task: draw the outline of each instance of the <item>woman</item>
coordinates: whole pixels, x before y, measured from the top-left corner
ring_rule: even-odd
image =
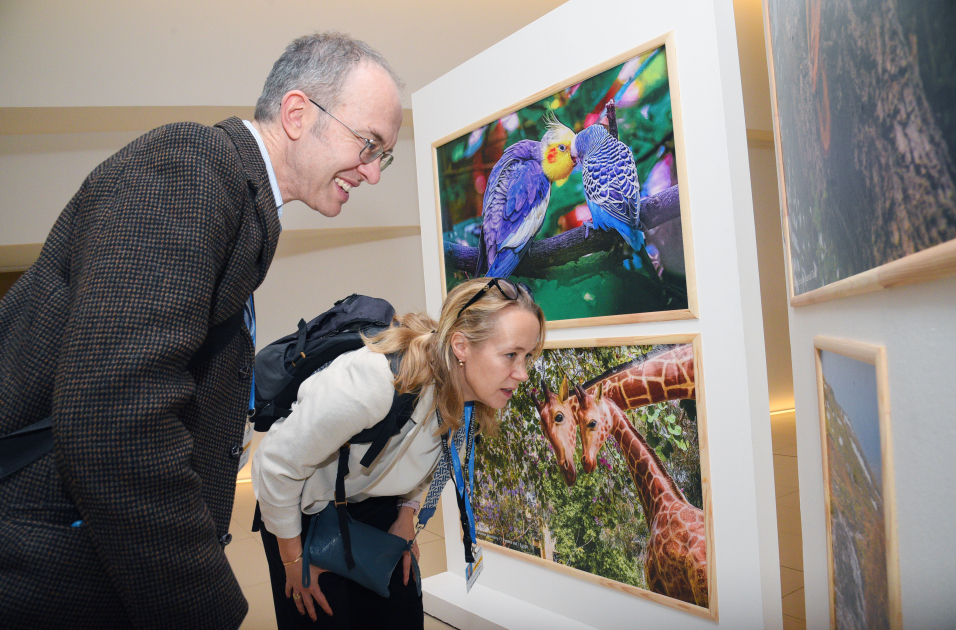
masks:
[[[358,465],[368,445],[352,444],[345,486],[350,517],[409,540],[414,539],[414,517],[421,494],[428,486],[441,453],[441,439],[461,426],[466,406],[471,406],[482,433],[494,433],[496,411],[506,406],[515,388],[528,378],[527,366],[542,352],[546,320],[527,288],[502,279],[482,278],[465,282],[447,294],[438,323],[422,313],[405,315],[397,325],[366,341],[367,347],[342,355],[300,385],[297,404],[288,418],[276,422],[262,441],[253,459],[252,477],[264,527],[262,538],[269,564],[279,630],[298,628],[423,628],[422,600],[409,576],[411,558],[406,554],[393,573],[387,599],[343,578],[313,565],[309,588],[302,586],[302,549],[311,516],[327,508],[333,498],[339,448],[354,435],[382,420],[390,409],[394,393],[419,392],[411,418],[367,469]],[[402,353],[399,373],[393,377],[386,354]]]

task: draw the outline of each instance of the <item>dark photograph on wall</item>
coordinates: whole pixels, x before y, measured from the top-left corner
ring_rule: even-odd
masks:
[[[903,283],[932,279],[956,269],[956,41],[956,4],[950,0],[843,0],[835,3],[818,0],[767,0],[767,34],[771,47],[771,73],[783,211],[791,273],[791,295],[794,306]],[[892,277],[877,270],[893,262]]]

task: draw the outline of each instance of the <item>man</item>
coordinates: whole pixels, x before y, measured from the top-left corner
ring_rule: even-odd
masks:
[[[169,125],[146,134],[94,169],[56,222],[38,259],[0,302],[0,436],[50,417],[53,449],[0,481],[0,618],[5,628],[237,628],[248,608],[224,555],[252,378],[254,319],[241,326],[243,308],[266,274],[278,242],[280,204],[297,198],[325,216],[336,217],[356,186],[377,183],[391,156],[401,122],[400,82],[383,59],[366,45],[341,34],[327,33],[295,40],[276,63],[266,83],[252,124],[232,118],[211,128],[188,123]]]

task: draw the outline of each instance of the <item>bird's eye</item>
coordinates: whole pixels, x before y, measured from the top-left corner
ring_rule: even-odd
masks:
[[[563,152],[567,150],[567,145],[563,144],[560,144],[559,146],[559,150]]]

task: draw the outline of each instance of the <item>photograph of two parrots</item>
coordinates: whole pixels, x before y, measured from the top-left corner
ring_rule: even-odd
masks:
[[[483,199],[482,214],[483,218],[479,248],[478,274],[492,277],[509,277],[526,254],[536,235],[543,225],[551,194],[551,184],[568,177],[576,164],[580,163],[585,196],[591,219],[584,226],[607,231],[614,229],[635,252],[640,252],[645,238],[640,228],[640,188],[635,161],[631,149],[612,134],[607,125],[596,122],[576,134],[551,114],[547,122],[547,130],[541,140],[522,140],[508,147],[491,171]],[[605,108],[611,129],[616,130],[613,100]]]
[[[544,95],[522,107],[507,110],[435,147],[435,161],[445,289],[450,290],[465,279],[484,276],[509,277],[530,287],[550,322],[574,325],[608,316],[635,321],[685,316],[691,300],[683,247],[688,235],[682,217],[687,210],[678,193],[681,151],[671,99],[672,87],[668,49],[663,45],[637,52],[620,62]],[[452,108],[466,95],[453,95],[448,104]]]

